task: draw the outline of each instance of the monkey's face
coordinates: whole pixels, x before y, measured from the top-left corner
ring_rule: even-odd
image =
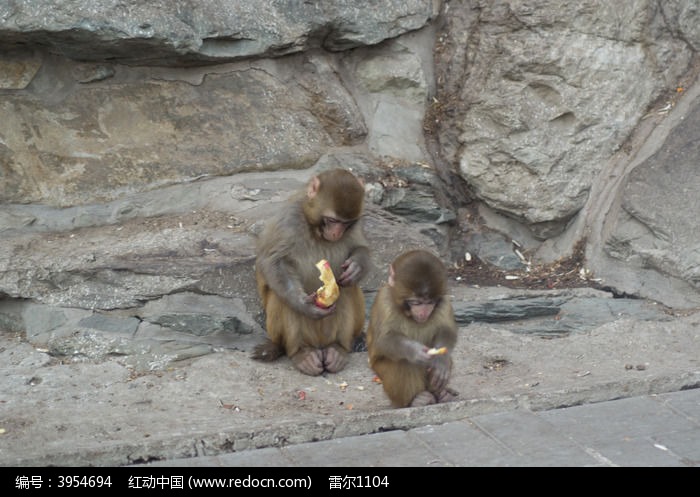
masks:
[[[356,222],[354,221],[344,221],[332,216],[323,216],[321,224],[321,233],[323,238],[327,241],[332,242],[336,242],[340,240],[348,229]]]
[[[312,178],[307,186],[306,198],[303,204],[304,215],[315,235],[329,242],[337,242],[341,240],[348,229],[354,225],[362,214],[364,202],[364,184],[351,173],[342,169],[330,171],[326,171]]]
[[[411,298],[404,301],[404,306],[406,315],[412,318],[416,322],[420,324],[425,323],[431,316],[437,304],[437,300],[416,298]]]

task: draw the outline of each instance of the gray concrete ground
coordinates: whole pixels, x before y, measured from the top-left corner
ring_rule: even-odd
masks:
[[[399,467],[469,467],[473,466],[496,467],[695,467],[700,466],[700,388],[665,394],[643,396],[538,412],[522,409],[479,415],[442,424],[324,441],[298,444],[280,448],[267,448],[200,457],[160,461],[143,465],[149,467]]]
[[[463,485],[467,476],[462,468],[635,467],[640,468],[695,467],[700,466],[700,387],[670,393],[645,395],[535,412],[525,408],[464,417],[449,422],[334,439],[192,457],[168,459],[114,468],[2,467],[0,489],[17,493],[40,489],[42,493],[51,493],[69,474],[72,482],[109,478],[110,486],[99,488],[100,494],[140,490],[181,492],[188,489],[206,492],[256,492],[268,488],[300,489],[324,494],[336,490],[378,489],[405,492],[428,492]],[[611,477],[618,476],[621,487],[628,492],[643,492],[658,485],[664,488],[692,488],[692,473],[673,473],[673,479],[630,478],[625,472],[606,475],[605,486],[611,486]],[[585,487],[590,482],[579,479],[548,486],[536,480],[525,483],[540,486],[538,493],[559,493],[574,482]],[[484,485],[505,486],[508,480],[492,480]],[[689,485],[682,481],[685,474]]]

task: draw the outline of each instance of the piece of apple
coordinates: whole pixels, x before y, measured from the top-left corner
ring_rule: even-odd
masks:
[[[431,348],[426,352],[430,355],[442,355],[446,354],[448,350],[447,347],[442,347],[438,348]]]
[[[315,302],[318,307],[327,308],[335,303],[339,296],[339,288],[337,284],[332,270],[328,261],[322,258],[316,265],[320,272],[319,279],[325,284],[316,291],[316,298]]]

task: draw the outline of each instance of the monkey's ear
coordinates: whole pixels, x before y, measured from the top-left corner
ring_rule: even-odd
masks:
[[[311,199],[315,197],[317,194],[319,190],[320,186],[320,180],[318,176],[314,176],[309,182],[308,186],[307,187],[307,197]]]
[[[395,272],[393,267],[394,266],[390,264],[389,268],[389,272],[388,285],[392,287],[395,285]]]

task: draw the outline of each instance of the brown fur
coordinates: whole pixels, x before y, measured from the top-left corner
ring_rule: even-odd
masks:
[[[367,344],[370,366],[382,381],[384,390],[394,407],[420,406],[452,400],[456,393],[445,385],[436,388],[431,385],[431,368],[441,367],[448,376],[451,372],[452,362],[450,354],[457,340],[457,329],[452,306],[444,294],[446,287],[446,275],[443,264],[434,256],[424,251],[410,251],[397,258],[392,265],[395,274],[394,285],[386,284],[380,288],[372,307],[367,333]],[[406,311],[405,300],[417,297],[440,299],[426,323],[416,323]],[[419,365],[417,357],[421,345],[427,348],[447,346],[449,353],[444,356],[434,356],[427,365],[424,358]]]
[[[322,173],[312,179],[306,190],[295,196],[276,218],[270,220],[258,241],[256,265],[256,277],[258,289],[266,315],[266,329],[270,341],[259,345],[253,353],[253,358],[265,361],[274,360],[283,354],[289,356],[300,370],[308,374],[320,374],[324,369],[333,372],[343,368],[355,341],[360,335],[364,326],[365,304],[363,293],[357,283],[369,268],[369,251],[362,231],[361,218],[364,196],[364,190],[360,182],[350,173],[341,169]],[[319,310],[310,309],[313,303],[302,303],[303,296],[314,293],[322,284],[316,264],[321,259],[328,260],[337,280],[344,271],[342,266],[350,257],[362,267],[361,275],[349,286],[340,285],[340,294],[333,311],[325,317],[309,315]],[[338,219],[357,222],[347,229],[339,241],[330,242],[323,239],[321,221],[323,215],[331,215]],[[330,360],[322,369],[307,366],[310,354],[321,361]],[[316,193],[309,194],[310,189]]]

